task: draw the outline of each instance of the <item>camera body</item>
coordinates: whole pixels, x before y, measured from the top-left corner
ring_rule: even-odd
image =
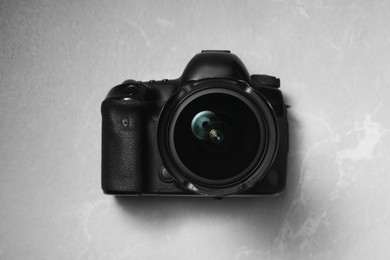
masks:
[[[105,194],[124,195],[164,195],[221,197],[226,196],[252,196],[280,194],[285,188],[287,168],[288,138],[287,107],[279,90],[280,82],[277,78],[265,75],[250,75],[239,58],[228,51],[203,51],[192,58],[179,79],[141,82],[132,80],[128,80],[112,88],[101,105],[102,121],[102,187]]]

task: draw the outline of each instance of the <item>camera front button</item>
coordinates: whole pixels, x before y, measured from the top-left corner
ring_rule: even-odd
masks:
[[[169,172],[164,168],[162,168],[160,172],[160,178],[165,182],[172,182],[173,180],[173,178]]]

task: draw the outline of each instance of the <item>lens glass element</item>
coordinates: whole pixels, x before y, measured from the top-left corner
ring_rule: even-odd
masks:
[[[253,105],[249,105],[250,101],[239,95],[232,95],[225,93],[210,93],[195,98],[184,107],[177,118],[174,128],[173,137],[175,150],[182,164],[188,171],[192,178],[204,182],[217,183],[234,181],[243,177],[260,158],[265,146],[265,139],[267,135],[261,115],[257,115]]]

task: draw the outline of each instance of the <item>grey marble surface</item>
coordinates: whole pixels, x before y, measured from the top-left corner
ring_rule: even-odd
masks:
[[[39,0],[35,1],[0,1],[0,14],[0,259],[390,259],[390,220],[389,129],[390,65],[390,2],[385,0],[377,1],[60,1]],[[242,59],[250,72],[275,75],[281,78],[283,91],[290,106],[290,144],[288,185],[285,194],[275,198],[226,199],[221,201],[189,198],[117,198],[103,194],[100,188],[101,101],[112,86],[128,78],[143,80],[178,77],[191,57],[202,49],[230,49]]]

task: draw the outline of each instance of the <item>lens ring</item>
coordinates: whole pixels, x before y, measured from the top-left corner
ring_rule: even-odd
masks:
[[[245,83],[229,80],[220,80],[207,80],[196,82],[190,87],[183,88],[179,94],[171,98],[165,106],[160,116],[158,127],[158,145],[161,157],[164,165],[179,183],[181,183],[185,186],[191,183],[196,187],[199,192],[211,195],[220,196],[241,192],[257,183],[264,175],[273,161],[277,150],[278,140],[278,130],[274,113],[266,101],[261,96],[256,93]],[[234,181],[222,183],[215,183],[211,185],[207,179],[205,181],[195,177],[188,172],[180,161],[174,146],[173,137],[173,128],[183,108],[196,98],[211,93],[224,93],[238,97],[244,102],[250,105],[252,110],[257,116],[257,120],[264,123],[264,130],[267,134],[264,152],[260,157],[256,157],[247,172]]]

